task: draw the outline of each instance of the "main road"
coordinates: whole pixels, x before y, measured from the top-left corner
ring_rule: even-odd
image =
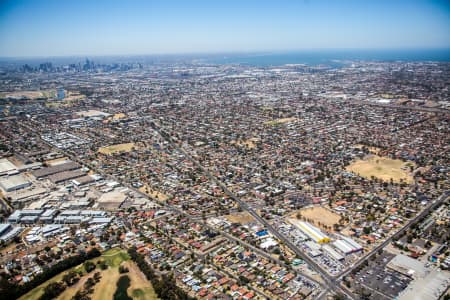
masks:
[[[289,239],[276,230],[270,223],[265,220],[250,207],[247,203],[243,201],[228,189],[226,185],[220,181],[206,169],[195,159],[174,141],[172,137],[160,128],[152,121],[150,121],[150,126],[171,144],[171,146],[178,150],[198,168],[200,169],[202,173],[215,183],[232,199],[239,204],[241,208],[249,213],[252,217],[263,225],[276,237],[286,245],[297,255],[309,264],[316,272],[320,274],[329,289],[335,292],[340,292],[345,295],[350,299],[355,299],[355,296],[347,289],[343,288],[336,282],[335,278],[326,272],[312,259],[303,252]]]
[[[438,198],[430,202],[425,209],[424,209],[412,219],[408,221],[409,222],[398,231],[373,249],[361,259],[350,268],[345,271],[337,276],[336,280],[339,281],[349,274],[367,260],[373,255],[380,250],[387,246],[393,239],[401,237],[409,228],[420,221],[422,217],[424,217],[428,214],[444,201],[450,196],[450,191],[446,190]]]

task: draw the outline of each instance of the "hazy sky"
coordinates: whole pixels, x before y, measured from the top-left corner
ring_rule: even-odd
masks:
[[[0,0],[0,56],[42,56],[136,54],[249,51],[266,51],[329,48],[450,48],[450,1],[380,0],[310,0],[306,1],[298,0],[289,1],[277,0],[268,1],[260,0],[210,0],[206,1],[184,0],[177,1],[97,0],[36,0],[32,1]]]

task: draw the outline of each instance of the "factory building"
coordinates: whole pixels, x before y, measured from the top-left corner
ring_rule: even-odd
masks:
[[[344,257],[330,246],[328,245],[324,245],[323,247],[322,245],[322,250],[326,252],[329,255],[335,260],[337,261],[341,261],[344,260]]]
[[[319,229],[307,222],[300,221],[296,223],[296,224],[301,231],[306,234],[309,238],[317,243],[328,243],[330,240],[330,238],[321,232]]]
[[[343,239],[339,239],[334,242],[333,241],[333,246],[339,250],[342,253],[347,255],[353,253],[358,252],[363,250],[363,247],[353,240],[349,238],[345,237],[340,237]]]
[[[0,176],[2,176],[10,173],[17,170],[17,167],[13,164],[6,158],[2,158],[1,160],[0,158]]]
[[[19,175],[8,176],[6,177],[0,178],[0,187],[6,192],[10,192],[21,189],[25,188],[31,185],[31,182],[24,177],[24,176],[19,174]]]

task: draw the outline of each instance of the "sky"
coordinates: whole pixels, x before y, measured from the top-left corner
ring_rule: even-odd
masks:
[[[5,57],[93,55],[134,55],[188,53],[208,53],[309,50],[314,49],[393,49],[450,48],[450,1],[392,0],[271,0],[210,0],[206,1],[186,0],[164,0],[160,1],[128,0],[119,1],[113,0],[0,0],[0,56]]]

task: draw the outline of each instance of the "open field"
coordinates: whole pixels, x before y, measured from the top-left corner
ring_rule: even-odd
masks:
[[[244,224],[252,222],[256,221],[255,220],[248,212],[239,212],[241,213],[236,213],[224,216],[227,220],[233,223],[237,223]]]
[[[285,118],[277,119],[265,122],[264,125],[276,126],[277,125],[288,123],[298,120],[296,119],[298,118],[292,117],[288,118]]]
[[[256,146],[256,142],[260,141],[259,140],[258,138],[251,138],[246,140],[240,141],[234,141],[230,143],[240,146],[244,146],[248,148],[249,149],[254,149]]]
[[[168,198],[168,196],[158,191],[151,188],[146,185],[143,186],[138,189],[143,193],[147,194],[149,196],[154,199],[165,202]]]
[[[346,167],[346,170],[354,173],[366,178],[374,177],[380,179],[384,181],[388,181],[392,180],[397,183],[402,181],[408,183],[413,183],[413,178],[409,172],[409,167],[410,165],[414,166],[414,163],[410,162],[404,162],[400,160],[396,160],[385,157],[375,156],[369,156],[362,160],[357,160],[353,162],[353,163]]]
[[[52,90],[48,90],[50,91],[24,91],[8,92],[4,92],[0,93],[0,98],[15,98],[17,99],[24,98],[33,99],[31,100],[42,98],[54,98],[56,94],[56,92]]]
[[[118,144],[104,147],[100,147],[98,150],[98,152],[106,155],[109,155],[120,152],[130,152],[135,145],[134,143],[126,143],[122,144]]]
[[[321,224],[329,227],[333,227],[333,225],[338,223],[341,217],[337,214],[326,208],[318,206],[314,207],[305,208],[297,211],[290,215],[291,218],[297,218],[297,214],[300,213],[303,218],[311,220],[311,224],[312,223],[316,225]]]

